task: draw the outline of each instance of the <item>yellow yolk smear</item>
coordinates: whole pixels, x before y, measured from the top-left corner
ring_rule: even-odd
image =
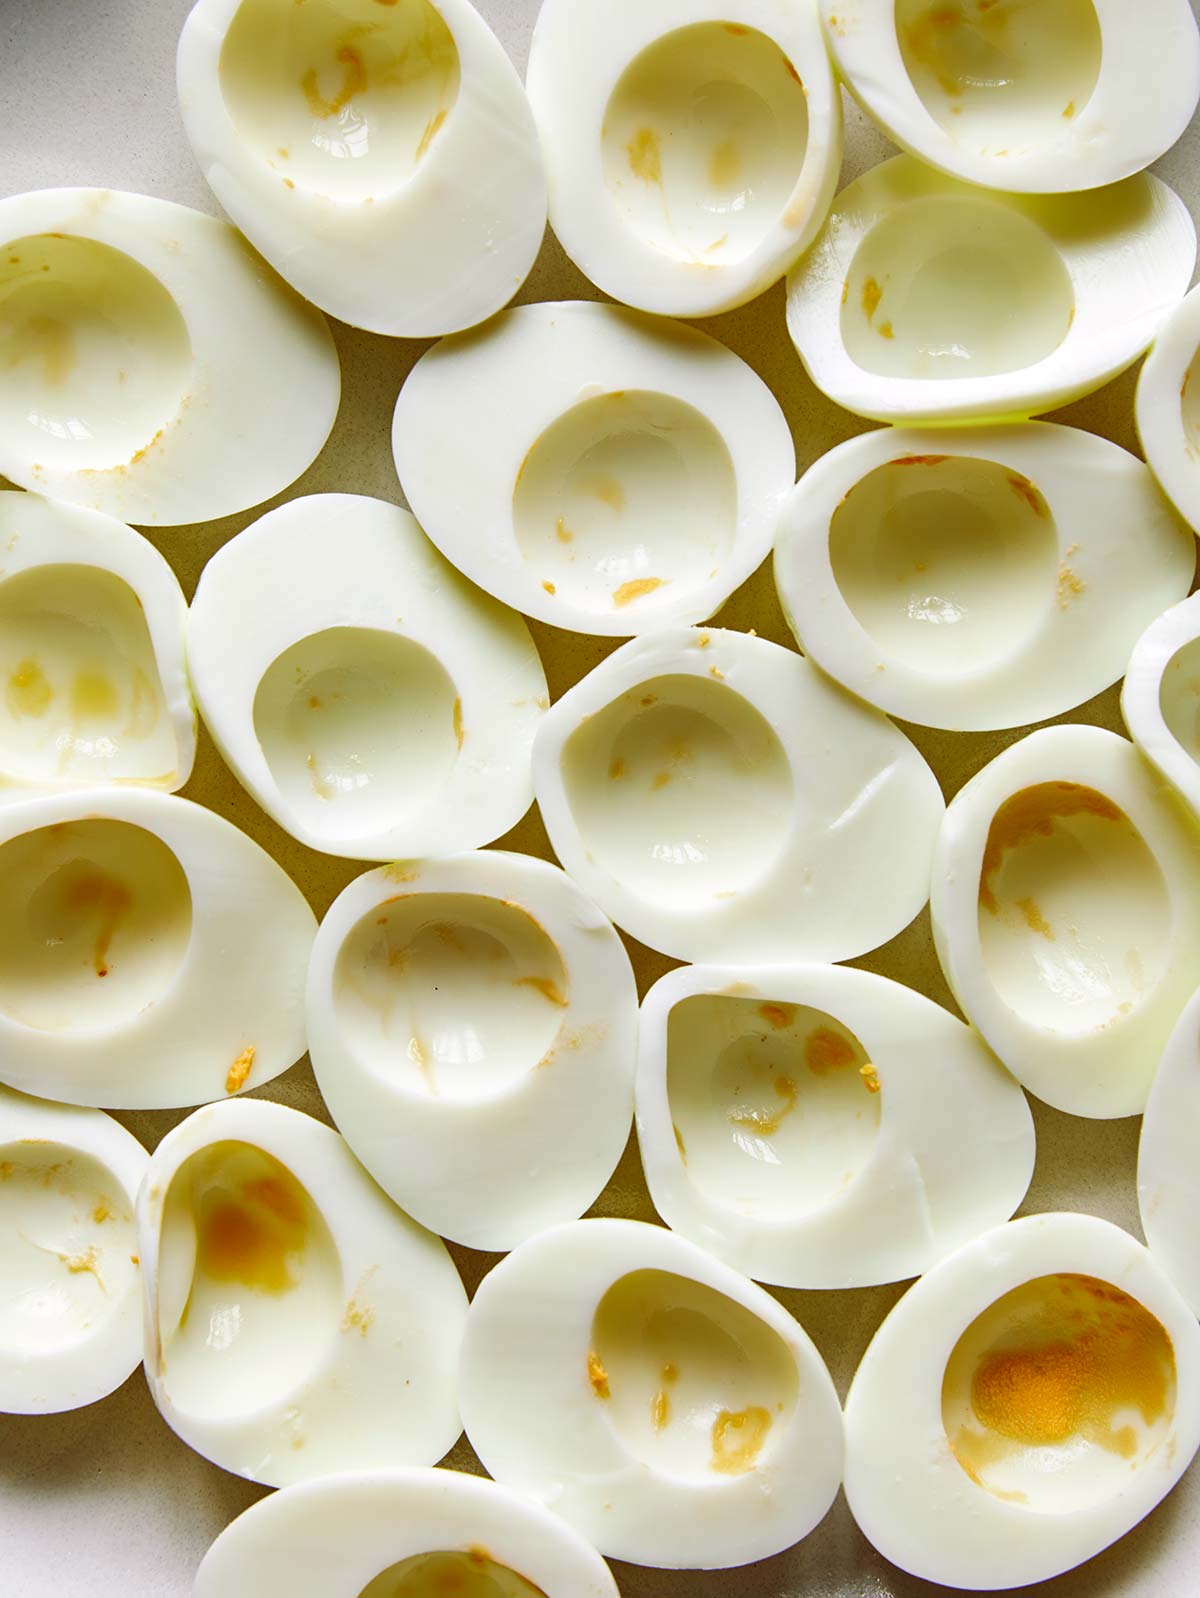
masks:
[[[227,1192],[214,1193],[200,1213],[197,1242],[197,1273],[215,1281],[234,1282],[271,1294],[285,1293],[295,1285],[292,1260],[304,1247],[309,1230],[306,1199],[295,1182],[284,1173],[246,1181],[236,1198]]]

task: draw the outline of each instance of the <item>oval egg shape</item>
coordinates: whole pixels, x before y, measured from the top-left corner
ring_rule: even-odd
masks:
[[[70,1103],[153,1109],[190,1105],[263,1084],[293,1064],[304,1052],[303,981],[316,921],[298,889],[269,855],[221,816],[177,797],[128,786],[30,798],[0,808],[0,1081]]]
[[[8,368],[0,404],[0,472],[20,486],[145,527],[205,521],[246,509],[288,487],[317,456],[333,424],[340,393],[339,361],[325,320],[284,285],[224,222],[162,199],[101,189],[63,187],[0,200],[0,357]]]
[[[459,0],[306,0],[198,0],[183,27],[176,59],[179,105],[192,151],[219,202],[259,251],[313,304],[350,325],[395,337],[433,337],[472,325],[496,312],[523,282],[541,245],[546,219],[546,191],[536,129],[521,83],[498,40],[473,6]]]
[[[926,163],[973,184],[1016,192],[1054,193],[1092,189],[1137,173],[1166,152],[1187,128],[1200,96],[1200,37],[1187,0],[1153,0],[1135,10],[1117,0],[960,0],[822,0],[821,9],[835,63],[853,96],[895,142]]]
[[[834,966],[700,966],[671,971],[651,988],[642,1005],[637,1085],[637,1126],[643,1165],[654,1206],[671,1228],[756,1280],[799,1289],[861,1287],[917,1275],[964,1242],[1012,1214],[1026,1193],[1035,1161],[1034,1127],[1025,1096],[972,1030],[920,994],[872,973]]]
[[[434,542],[461,571],[499,599],[542,621],[577,632],[625,636],[710,615],[762,561],[771,545],[779,506],[794,481],[795,453],[788,425],[771,391],[743,361],[704,333],[609,305],[569,302],[529,305],[507,312],[481,331],[437,345],[418,361],[401,390],[392,427],[396,468],[409,503]]]
[[[1156,1072],[1143,1119],[1139,1144],[1137,1177],[1140,1220],[1151,1253],[1193,1309],[1200,1315],[1200,1268],[1195,1249],[1195,1219],[1198,1184],[1194,1151],[1194,1130],[1200,1117],[1200,999],[1198,993],[1184,1008]]]
[[[1139,375],[1135,411],[1139,439],[1148,464],[1172,502],[1194,530],[1200,530],[1200,290],[1191,291],[1161,327]]]
[[[841,192],[815,245],[788,277],[788,332],[812,380],[828,397],[851,412],[889,422],[1010,420],[1060,406],[1103,385],[1141,355],[1187,290],[1196,258],[1196,231],[1184,204],[1170,188],[1147,173],[1083,194],[1047,198],[982,191],[901,155],[871,169]]]
[[[592,281],[616,299],[654,313],[692,317],[726,312],[761,293],[783,274],[820,228],[835,190],[842,148],[842,109],[813,6],[780,7],[767,0],[737,0],[709,18],[682,0],[645,7],[633,0],[547,0],[539,12],[530,47],[527,86],[546,156],[551,223],[567,254]]]
[[[995,758],[964,786],[948,808],[935,855],[931,906],[935,944],[943,971],[965,1015],[1023,1085],[1052,1106],[1071,1114],[1105,1118],[1141,1113],[1162,1049],[1195,985],[1200,951],[1200,830],[1141,760],[1132,743],[1092,726],[1061,726],[1032,733]]]
[[[982,429],[887,429],[862,435],[835,448],[811,466],[784,507],[774,555],[776,585],[791,629],[806,655],[862,699],[907,721],[965,732],[1022,725],[1059,715],[1119,680],[1140,630],[1166,606],[1187,594],[1196,566],[1195,541],[1173,513],[1143,462],[1102,438],[1053,424],[1028,423]]]
[[[831,1380],[818,1352],[797,1322],[760,1288],[677,1236],[644,1223],[606,1219],[574,1222],[543,1232],[509,1255],[486,1276],[472,1302],[461,1367],[461,1399],[466,1434],[495,1480],[553,1508],[607,1556],[667,1568],[724,1568],[747,1563],[793,1545],[821,1520],[836,1494],[842,1466],[841,1414]]]
[[[138,1141],[117,1122],[100,1111],[48,1102],[0,1086],[0,1413],[47,1414],[78,1408],[103,1398],[126,1380],[142,1360],[138,1245],[134,1225],[134,1200],[150,1157]]]
[[[320,927],[309,971],[307,1006],[310,1051],[317,1080],[335,1123],[376,1181],[414,1218],[448,1238],[476,1249],[508,1250],[551,1223],[578,1218],[603,1189],[628,1140],[632,1119],[638,1000],[628,957],[612,926],[559,868],[523,855],[487,851],[383,867],[356,880],[335,900]]]
[[[541,813],[559,861],[618,926],[651,947],[679,959],[748,962],[851,959],[893,936],[920,910],[928,893],[928,863],[944,806],[935,777],[907,738],[882,715],[856,702],[791,650],[742,633],[712,629],[671,629],[633,641],[609,656],[556,702],[540,729],[534,751],[534,780]]]
[[[998,1590],[1046,1580],[1087,1560],[1130,1530],[1157,1505],[1187,1468],[1200,1442],[1200,1333],[1194,1316],[1142,1245],[1106,1221],[1082,1214],[1041,1214],[996,1227],[933,1268],[905,1294],[876,1332],[851,1385],[846,1404],[846,1496],[857,1524],[880,1554],[912,1575],[957,1589]]]
[[[159,1143],[139,1195],[137,1219],[143,1269],[147,1380],[162,1416],[187,1444],[226,1470],[274,1486],[371,1466],[433,1464],[459,1434],[455,1372],[466,1311],[465,1290],[443,1245],[396,1208],[371,1182],[336,1132],[298,1111],[260,1100],[216,1104],[194,1113]]]
[[[1200,637],[1200,596],[1195,595],[1167,609],[1146,628],[1131,655],[1122,691],[1121,708],[1129,734],[1139,749],[1174,787],[1200,819]]]
[[[219,1536],[206,1553],[196,1577],[195,1598],[328,1598],[328,1570],[335,1567],[345,1592],[360,1598],[619,1598],[615,1581],[601,1557],[571,1527],[536,1503],[487,1480],[451,1470],[375,1469],[289,1486],[243,1511]]]
[[[267,514],[227,543],[207,562],[189,620],[189,662],[202,715],[225,759],[252,796],[279,825],[308,847],[352,858],[375,860],[452,851],[489,842],[515,824],[531,804],[530,747],[547,700],[545,677],[533,642],[522,620],[470,586],[438,555],[407,511],[373,498],[337,494],[299,498]],[[285,598],[278,587],[282,569],[290,574]]]

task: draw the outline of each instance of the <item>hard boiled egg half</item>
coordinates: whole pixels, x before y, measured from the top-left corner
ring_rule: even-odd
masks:
[[[948,808],[935,856],[931,905],[935,943],[943,970],[964,1013],[1019,1080],[1046,1102],[1067,1113],[1102,1118],[1141,1113],[1164,1046],[1196,984],[1200,947],[1200,830],[1127,740],[1094,726],[1059,726],[1032,733],[996,757],[962,788]]]
[[[846,1402],[846,1495],[859,1528],[887,1559],[919,1578],[957,1589],[998,1590],[1046,1580],[1087,1560],[1130,1530],[1162,1500],[1187,1468],[1200,1442],[1200,1332],[1194,1315],[1142,1246],[1114,1225],[1084,1214],[1041,1214],[997,1227],[936,1266],[908,1291],[880,1327],[861,1362]]]
[[[549,1224],[579,1217],[603,1189],[627,1142],[632,1120],[638,998],[628,957],[612,925],[559,868],[521,854],[482,852],[383,867],[356,880],[334,902],[322,923],[310,963],[307,1006],[310,1052],[324,1100],[350,1146],[382,1187],[415,1218],[446,1237],[476,1248],[507,1250]]]
[[[647,945],[680,959],[756,963],[851,959],[895,935],[922,908],[928,893],[928,868],[944,807],[937,780],[909,740],[882,715],[852,698],[791,650],[737,631],[674,628],[633,640],[612,654],[557,701],[540,728],[534,751],[534,780],[541,812],[557,857],[589,896],[620,926]]]
[[[1140,373],[1136,398],[1136,415],[1139,438],[1148,463],[1171,500],[1193,528],[1200,531],[1200,289],[1190,292],[1162,326]]]
[[[539,249],[546,221],[545,181],[533,118],[519,80],[499,41],[467,0],[198,0],[184,26],[176,59],[180,110],[197,160],[221,204],[247,237],[306,298],[346,323],[391,336],[426,337],[470,326],[497,311],[523,282]]]
[[[670,972],[652,987],[642,1006],[637,1088],[637,1132],[651,1197],[667,1225],[755,1279],[807,1289],[856,1287],[916,1275],[968,1239],[1012,1214],[1026,1192],[1035,1158],[1034,1128],[1025,1096],[972,1030],[924,997],[882,977],[850,967],[812,966],[689,966]]]
[[[1186,1005],[1164,1051],[1150,1091],[1140,1136],[1137,1180],[1141,1223],[1151,1252],[1196,1313],[1200,1314],[1200,1266],[1195,1245],[1198,1186],[1194,1145],[1195,1128],[1200,1122],[1200,996],[1199,992]]]
[[[861,415],[896,422],[1015,419],[1060,406],[1103,385],[1143,353],[1189,286],[1196,255],[1196,230],[1182,200],[1160,180],[1145,173],[1088,193],[1042,197],[982,191],[901,155],[872,168],[840,193],[821,236],[788,277],[789,334],[814,382],[834,402]]]
[[[908,721],[965,731],[1024,725],[1057,716],[1119,679],[1141,628],[1188,591],[1196,566],[1195,540],[1174,514],[1144,463],[1100,436],[1052,424],[1028,423],[986,428],[886,429],[861,435],[830,451],[809,469],[784,507],[775,551],[774,574],[785,613],[804,654],[863,699]]]
[[[1033,0],[821,0],[822,15],[837,67],[854,96],[895,141],[929,164],[975,184],[1023,192],[1056,192],[1090,189],[1138,172],[1164,153],[1187,128],[1200,96],[1200,36],[1186,0]]]
[[[795,456],[790,430],[774,396],[754,371],[723,345],[694,329],[605,305],[569,301],[522,306],[499,317],[482,330],[438,344],[416,363],[398,398],[393,427],[394,459],[407,499],[432,540],[469,578],[510,605],[558,627],[594,634],[633,635],[654,627],[700,620],[711,614],[762,561],[771,545],[780,502],[794,482]]]
[[[674,1568],[725,1568],[760,1559],[796,1543],[824,1517],[840,1482],[843,1450],[841,1413],[829,1373],[803,1329],[770,1295],[693,1245],[656,1226],[610,1219],[573,1222],[541,1233],[508,1256],[485,1277],[471,1305],[461,1367],[461,1402],[466,1433],[485,1467],[501,1483],[552,1508],[607,1555],[641,1564]]]
[[[363,1171],[336,1132],[298,1111],[266,1101],[242,1100],[197,1110],[162,1141],[151,1160],[138,1200],[137,1222],[143,1268],[147,1380],[166,1422],[191,1446],[224,1469],[273,1486],[373,1466],[433,1464],[457,1439],[456,1367],[466,1312],[466,1292],[442,1243],[395,1208]]]
[[[450,852],[490,842],[517,822],[531,803],[530,747],[547,702],[545,678],[535,646],[522,620],[470,585],[433,549],[408,511],[356,494],[302,497],[275,509],[224,545],[207,563],[196,592],[189,623],[189,662],[202,714],[220,750],[245,787],[278,824],[310,848],[361,860]]]
[[[134,1200],[150,1156],[120,1124],[98,1110],[49,1103],[0,1086],[0,1412],[42,1414],[76,1408],[99,1400],[124,1382],[142,1360],[138,1247],[133,1222]]]
[[[1145,630],[1132,652],[1122,690],[1121,707],[1130,737],[1155,768],[1175,787],[1196,815],[1200,818],[1200,595],[1194,595],[1162,612]]]
[[[734,0],[725,7],[667,0],[646,7],[637,0],[546,0],[536,18],[526,81],[546,154],[551,223],[569,256],[598,286],[618,300],[662,315],[705,316],[733,308],[765,290],[803,250],[823,220],[836,185],[842,145],[841,101],[826,55],[814,4],[781,5],[772,0]]]
[[[263,1084],[293,1064],[304,1052],[303,983],[316,922],[300,892],[270,856],[221,816],[177,797],[131,786],[83,789],[23,800],[0,808],[0,1082],[65,1102],[129,1108],[165,1108],[202,1102]]]
[[[54,789],[111,782],[175,790],[188,781],[195,753],[195,715],[185,659],[186,602],[170,565],[145,538],[111,517],[27,493],[2,492],[0,506],[0,798],[30,789]]]
[[[0,472],[20,486],[141,525],[169,525],[212,519],[243,510],[281,491],[305,470],[323,446],[337,411],[340,388],[338,358],[325,320],[282,282],[228,224],[165,200],[101,189],[49,189],[0,199],[0,362],[6,373],[0,397]]]
[[[533,1501],[481,1478],[447,1470],[379,1470],[354,1472],[288,1487],[254,1504],[223,1531],[206,1554],[197,1573],[194,1598],[329,1598],[331,1571],[346,1593],[365,1598],[619,1598],[615,1581],[601,1557],[571,1527]]]

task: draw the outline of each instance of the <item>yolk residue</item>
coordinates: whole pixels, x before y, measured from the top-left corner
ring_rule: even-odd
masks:
[[[245,1181],[236,1197],[228,1193],[217,1194],[201,1213],[197,1242],[197,1271],[215,1281],[234,1282],[268,1293],[281,1294],[296,1285],[291,1261],[304,1248],[308,1234],[307,1203],[299,1185],[285,1175],[272,1175]]]
[[[1105,796],[1086,786],[1068,782],[1048,782],[1024,789],[1013,795],[998,808],[992,820],[983,854],[979,888],[979,904],[991,914],[998,914],[999,906],[993,886],[993,879],[1008,851],[1025,845],[1039,838],[1050,838],[1057,821],[1082,815],[1129,824],[1124,812]]]
[[[809,1034],[804,1044],[804,1058],[806,1066],[814,1075],[821,1076],[853,1064],[856,1058],[855,1049],[845,1037],[829,1028],[819,1027]]]
[[[721,1410],[714,1421],[712,1429],[712,1470],[722,1474],[743,1474],[752,1469],[764,1444],[771,1425],[771,1417],[766,1409],[755,1404],[735,1412]]]

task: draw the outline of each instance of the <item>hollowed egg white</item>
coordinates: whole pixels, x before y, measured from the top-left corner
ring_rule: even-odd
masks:
[[[836,185],[842,145],[842,109],[813,3],[782,5],[772,0],[734,0],[725,5],[665,0],[648,7],[637,0],[545,0],[531,41],[527,85],[545,151],[552,226],[570,257],[606,294],[650,312],[693,317],[727,311],[759,294],[784,273],[821,227]]]
[[[1194,1145],[1195,1128],[1200,1122],[1200,992],[1184,1008],[1156,1072],[1143,1119],[1139,1147],[1137,1180],[1140,1218],[1150,1251],[1194,1310],[1200,1315],[1200,1266],[1195,1245],[1198,1186]]]
[[[534,782],[543,819],[558,858],[582,888],[620,927],[651,947],[680,959],[759,963],[852,959],[894,936],[922,908],[928,893],[928,869],[944,803],[935,777],[909,740],[881,714],[855,700],[790,649],[735,631],[675,628],[634,640],[612,654],[557,701],[543,722],[534,747]]]
[[[186,602],[170,565],[145,538],[111,517],[27,493],[2,492],[0,504],[0,797],[19,797],[24,789],[51,790],[104,783],[140,784],[173,791],[189,780],[195,752],[195,715],[185,658]]]
[[[167,525],[208,520],[243,510],[288,487],[314,460],[332,427],[340,395],[340,367],[329,330],[321,315],[280,281],[231,226],[186,207],[146,196],[89,188],[36,191],[0,200],[0,361],[6,376],[0,395],[0,472],[20,486],[140,525]]]
[[[393,427],[394,460],[406,497],[429,536],[464,574],[510,605],[558,627],[586,633],[627,636],[665,625],[698,621],[711,614],[766,556],[781,501],[794,482],[795,452],[787,423],[772,393],[754,371],[722,344],[692,328],[611,306],[568,301],[531,305],[505,312],[482,330],[438,344],[417,362],[398,398]]]
[[[101,1111],[51,1103],[0,1087],[0,1413],[45,1414],[81,1407],[101,1399],[125,1381],[142,1360],[139,1267],[133,1212],[135,1197],[149,1157],[135,1137]]]
[[[893,139],[919,159],[971,183],[1018,192],[1056,193],[1089,189],[1135,174],[1163,154],[1187,128],[1200,96],[1200,39],[1188,0],[1015,0],[821,0],[821,13],[837,67],[854,96]]]
[[[999,755],[963,787],[948,808],[934,861],[931,909],[937,954],[960,1007],[1019,1081],[1053,1107],[1076,1115],[1105,1118],[1141,1113],[1164,1046],[1196,984],[1200,945],[1200,830],[1128,741],[1094,726],[1061,726],[1034,732]]]
[[[1136,398],[1136,419],[1139,438],[1149,466],[1176,507],[1194,529],[1200,530],[1200,289],[1190,292],[1162,326],[1140,372]]]
[[[680,967],[656,982],[642,1004],[637,1085],[637,1126],[642,1159],[655,1208],[673,1229],[755,1279],[796,1288],[854,1288],[917,1275],[976,1234],[1011,1216],[1026,1192],[1035,1159],[1034,1127],[1025,1095],[970,1028],[921,995],[875,974],[837,966],[729,966]]]
[[[611,924],[558,867],[521,855],[491,850],[382,867],[355,880],[334,902],[321,925],[310,962],[307,1001],[310,1053],[325,1102],[349,1145],[382,1187],[414,1218],[447,1238],[479,1249],[507,1250],[547,1225],[576,1218],[594,1201],[615,1167],[631,1132],[638,999],[628,956]]]
[[[343,1590],[360,1598],[619,1598],[615,1581],[601,1557],[571,1527],[533,1501],[483,1479],[452,1470],[361,1470],[285,1488],[252,1506],[227,1527],[208,1550],[197,1573],[194,1598],[329,1598],[329,1569],[336,1568]]]
[[[1195,595],[1167,609],[1148,626],[1132,651],[1122,691],[1121,706],[1130,737],[1155,768],[1172,784],[1200,819],[1200,595]]]
[[[781,602],[799,644],[809,658],[869,703],[908,721],[963,731],[1025,725],[1061,714],[1120,679],[1138,633],[1167,606],[1186,595],[1196,566],[1195,540],[1174,514],[1143,462],[1101,437],[1053,424],[1028,423],[989,428],[885,429],[859,436],[830,451],[808,470],[783,510],[773,564]]]
[[[457,1439],[456,1368],[467,1306],[465,1291],[444,1245],[396,1208],[362,1170],[336,1132],[301,1112],[266,1101],[245,1100],[209,1106],[191,1115],[162,1141],[151,1160],[138,1200],[137,1221],[143,1272],[147,1382],[164,1419],[188,1445],[227,1470],[271,1486],[372,1467],[433,1464]]]
[[[1144,173],[1089,193],[1040,197],[981,190],[900,155],[873,168],[842,191],[817,242],[789,276],[787,325],[812,380],[834,402],[862,415],[897,422],[1023,419],[1089,393],[1126,368],[1146,349],[1188,288],[1196,256],[1196,229],[1180,198],[1157,178]]]
[[[607,1219],[574,1222],[542,1232],[508,1256],[485,1277],[472,1303],[461,1362],[461,1403],[467,1435],[485,1467],[499,1482],[552,1508],[609,1557],[668,1568],[726,1568],[763,1558],[798,1542],[823,1518],[837,1491],[842,1469],[842,1421],[834,1387],[819,1354],[799,1324],[762,1289],[673,1233],[642,1223]]]
[[[888,1560],[919,1578],[957,1589],[997,1590],[1039,1582],[1079,1565],[1121,1537],[1155,1508],[1187,1468],[1200,1442],[1200,1332],[1194,1315],[1140,1243],[1108,1222],[1082,1214],[1040,1214],[996,1227],[932,1269],[906,1293],[879,1328],[859,1367],[846,1401],[846,1496],[863,1533]]]
[[[232,220],[298,291],[331,315],[372,332],[405,337],[432,337],[473,325],[498,310],[524,281],[540,246],[546,222],[545,181],[533,118],[519,79],[498,40],[467,0],[198,0],[183,28],[177,56],[178,97],[187,135],[207,181]]]
[[[166,1108],[202,1102],[261,1085],[292,1065],[304,1053],[303,982],[316,922],[301,893],[271,857],[224,818],[181,798],[131,786],[83,789],[23,800],[0,808],[0,1080],[22,1090],[71,1103],[127,1108]]]
[[[408,511],[369,497],[340,494],[299,498],[273,510],[223,546],[204,568],[189,617],[189,663],[202,715],[219,748],[243,785],[280,826],[311,848],[352,858],[377,860],[448,852],[487,843],[516,824],[531,803],[530,747],[547,702],[545,677],[533,642],[522,620],[470,585],[433,549]]]

